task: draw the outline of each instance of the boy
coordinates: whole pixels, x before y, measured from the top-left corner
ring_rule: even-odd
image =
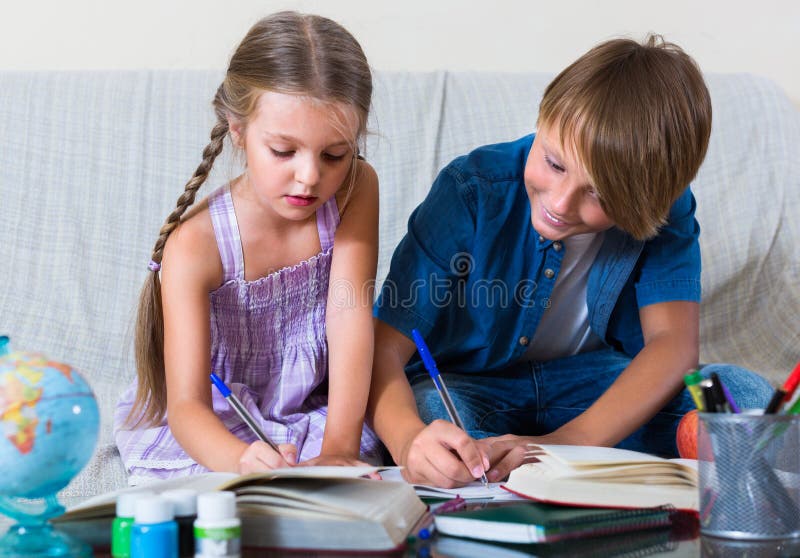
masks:
[[[525,445],[532,442],[616,446],[674,456],[676,423],[693,405],[682,387],[682,376],[699,363],[700,256],[694,198],[688,186],[704,159],[711,128],[711,101],[701,74],[693,60],[676,46],[651,36],[643,45],[631,40],[612,40],[595,47],[562,72],[547,88],[541,103],[536,134],[509,143],[485,146],[453,161],[437,177],[426,200],[411,214],[408,233],[398,246],[376,307],[375,355],[368,418],[409,480],[448,487],[470,482],[485,472],[490,481],[499,481],[525,460]],[[763,407],[772,392],[768,382],[750,372],[728,365],[705,366],[704,375],[716,370],[741,407]],[[439,419],[447,416],[432,383],[416,355],[410,331],[419,329],[438,363],[467,432]]]

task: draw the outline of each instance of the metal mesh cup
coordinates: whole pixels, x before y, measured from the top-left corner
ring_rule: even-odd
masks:
[[[761,415],[700,413],[698,427],[699,484],[700,496],[700,529],[703,534],[738,539],[779,539],[800,536],[800,415]]]

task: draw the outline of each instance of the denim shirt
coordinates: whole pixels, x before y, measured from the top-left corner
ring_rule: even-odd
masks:
[[[374,308],[374,315],[410,338],[414,327],[423,335],[441,369],[466,373],[498,370],[520,360],[535,332],[549,301],[567,246],[541,237],[531,225],[530,205],[523,181],[524,168],[534,138],[533,134],[512,142],[485,146],[454,160],[440,172],[426,198],[410,215],[407,233],[393,253],[390,269]],[[638,309],[651,304],[669,301],[701,301],[699,226],[694,216],[696,204],[689,187],[671,207],[667,223],[654,238],[641,242],[614,226],[605,232],[603,243],[589,273],[587,288],[588,319],[592,330],[608,345],[633,357],[644,345]],[[419,373],[421,365],[416,354],[406,369],[409,374]]]

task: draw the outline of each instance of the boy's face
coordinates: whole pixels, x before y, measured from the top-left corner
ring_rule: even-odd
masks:
[[[595,191],[583,166],[576,157],[574,153],[563,148],[557,130],[551,130],[546,127],[540,127],[536,135],[525,166],[524,180],[531,206],[531,222],[536,231],[549,240],[560,240],[578,234],[604,231],[613,226],[613,222],[602,209]]]

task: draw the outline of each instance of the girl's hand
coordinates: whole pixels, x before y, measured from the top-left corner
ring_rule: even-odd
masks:
[[[297,450],[295,444],[279,444],[280,453],[276,453],[268,444],[259,440],[250,444],[240,456],[238,464],[238,474],[245,474],[264,471],[277,468],[290,467],[296,465],[297,455]]]
[[[300,463],[299,466],[372,466],[369,464],[345,455],[338,455],[324,454]],[[381,477],[378,472],[374,472],[367,475],[370,478],[376,480],[381,480]]]

